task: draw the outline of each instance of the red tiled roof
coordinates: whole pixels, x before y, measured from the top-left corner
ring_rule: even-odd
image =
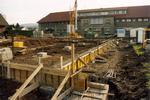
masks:
[[[135,7],[128,7],[127,10],[128,10],[127,14],[121,15],[114,16],[117,18],[134,18],[139,17],[137,18],[142,17],[150,17],[150,6],[137,6]]]
[[[87,12],[98,11],[102,10],[103,11],[112,10],[127,9],[127,14],[117,15],[112,15],[116,18],[129,18],[144,17],[150,17],[150,5],[148,6],[140,6],[124,7],[120,7],[108,8],[92,9],[83,10],[79,10],[79,12]],[[61,12],[51,13],[45,17],[43,18],[39,21],[38,22],[38,23],[53,22],[68,21],[69,21],[69,11],[65,12]]]
[[[47,15],[47,16],[43,18],[39,21],[37,22],[39,23],[52,22],[56,22],[65,21],[69,21],[69,12],[57,12],[55,13],[51,13]]]
[[[102,11],[114,10],[118,10],[123,9],[121,10],[125,9],[124,10],[128,8],[126,7],[113,7],[111,8],[103,8],[91,9],[80,10],[80,12],[89,12]]]

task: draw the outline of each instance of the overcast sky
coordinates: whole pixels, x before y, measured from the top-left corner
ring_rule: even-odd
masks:
[[[2,13],[5,17],[9,24],[13,24],[17,23],[17,22],[21,24],[26,23],[35,23],[43,17],[52,12],[66,11],[70,10],[73,5],[74,1],[75,0],[0,0],[0,13]],[[150,5],[150,0],[78,0],[78,9],[82,9],[99,8],[114,7],[129,6],[146,5]]]

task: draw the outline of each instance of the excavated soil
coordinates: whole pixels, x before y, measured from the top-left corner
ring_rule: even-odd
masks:
[[[138,56],[136,55],[134,50],[133,50],[132,46],[128,45],[129,44],[125,41],[120,41],[120,43],[118,47],[112,51],[110,51],[102,56],[108,59],[107,63],[95,63],[91,65],[91,70],[90,68],[91,73],[89,77],[89,80],[95,82],[105,83],[110,85],[109,93],[111,93],[114,95],[109,96],[109,100],[138,100],[142,99],[147,100],[149,99],[146,99],[148,94],[148,90],[146,86],[146,84],[147,80],[145,75],[147,72],[144,67],[141,63],[145,61],[147,59],[143,56]],[[113,73],[115,77],[108,77],[104,76],[110,71],[108,70],[112,70],[114,71]]]
[[[56,64],[57,66],[57,63],[60,63],[60,57],[63,56],[64,61],[65,61],[71,58],[71,51],[64,50],[64,47],[67,46],[71,46],[72,42],[70,40],[56,39],[48,39],[42,40],[44,39],[39,40],[35,39],[29,39],[25,41],[25,45],[29,48],[36,48],[41,46],[43,48],[39,48],[33,51],[29,51],[25,54],[24,55],[20,55],[16,53],[14,58],[13,61],[13,62],[18,63],[24,64],[37,65],[38,63],[38,58],[36,57],[37,53],[42,52],[47,52],[48,56],[47,58],[42,59],[42,63],[43,63],[45,68],[46,67],[52,66]],[[77,41],[73,44],[75,44],[75,54],[77,55],[82,53],[93,47],[95,47],[100,44],[101,44],[100,40],[98,41],[93,40],[89,41],[85,40],[79,40],[81,41]],[[44,46],[48,46],[49,47],[44,47]]]
[[[21,85],[21,83],[11,80],[6,79],[4,78],[0,78],[0,100],[8,100],[8,97],[12,96],[15,92],[17,88],[19,88]]]
[[[132,47],[128,45],[129,46],[124,46],[122,45],[119,50],[121,53],[121,58],[118,60],[120,60],[118,64],[119,71],[117,73],[117,77],[114,79],[107,80],[110,85],[110,92],[114,91],[112,92],[116,95],[112,98],[109,99],[111,100],[139,100],[143,98],[146,98],[147,94],[147,89],[146,84],[147,80],[145,76],[146,71],[144,69],[143,65],[141,64],[145,59],[144,57],[140,57],[136,55]]]

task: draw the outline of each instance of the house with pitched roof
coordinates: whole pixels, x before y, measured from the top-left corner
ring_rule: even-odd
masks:
[[[0,15],[0,33],[4,32],[6,28],[8,25],[8,23],[5,19],[1,13]]]
[[[124,7],[106,8],[93,9],[79,10],[78,13],[78,30],[81,36],[87,33],[87,30],[91,29],[93,33],[97,33],[99,37],[100,36],[111,35],[115,34],[117,29],[124,29],[129,30],[133,28],[140,28],[138,27],[146,28],[150,23],[150,6],[149,5],[145,6],[138,6]],[[57,34],[61,35],[68,32],[69,18],[69,11],[65,12],[61,12],[51,13],[49,14],[45,17],[38,21],[39,27],[42,30],[49,29],[49,28],[54,30],[53,34],[54,33],[58,33]]]

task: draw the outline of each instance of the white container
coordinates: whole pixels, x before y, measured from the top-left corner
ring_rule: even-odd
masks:
[[[144,28],[137,28],[136,32],[137,36],[137,43],[143,43],[145,39],[145,33]]]
[[[121,37],[119,38],[125,37],[125,32],[126,34],[125,29],[117,29],[117,37]]]
[[[138,30],[134,29],[131,29],[130,32],[130,37],[136,37],[136,31]]]
[[[13,54],[11,49],[9,48],[1,48],[0,51],[0,61],[2,62],[7,61],[13,59]]]
[[[38,57],[44,58],[48,57],[47,52],[40,52],[36,55],[38,55]]]

